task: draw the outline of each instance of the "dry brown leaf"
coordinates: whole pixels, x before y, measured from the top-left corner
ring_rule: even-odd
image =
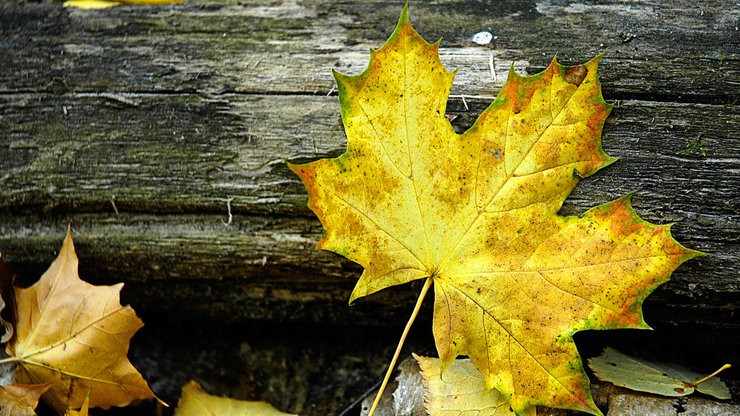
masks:
[[[0,416],[36,416],[35,409],[42,394],[48,390],[54,383],[47,383],[43,384],[12,384],[4,386],[0,386]]]
[[[8,354],[19,364],[15,379],[24,383],[56,382],[42,398],[61,414],[69,408],[79,408],[85,400],[88,391],[94,391],[89,407],[126,406],[134,400],[155,397],[143,378],[127,359],[130,338],[143,324],[131,307],[120,305],[121,284],[110,286],[96,286],[80,280],[78,273],[78,261],[71,236],[68,232],[59,255],[39,281],[27,289],[15,288],[18,317],[16,328],[17,336],[7,347]]]
[[[90,395],[88,391],[88,394],[80,409],[78,410],[68,409],[66,413],[65,411],[65,416],[88,416],[89,405],[89,401]]]
[[[14,310],[15,312],[15,307],[13,293],[13,282],[14,276],[7,265],[2,258],[2,253],[0,253],[0,324],[3,328],[4,332],[0,337],[0,343],[6,343],[12,339],[14,332],[13,322],[15,321]]]
[[[291,414],[281,412],[269,404],[264,402],[255,402],[243,401],[222,397],[212,395],[205,393],[199,384],[193,380],[183,387],[182,393],[174,416],[201,416],[205,415],[214,416],[291,416]]]

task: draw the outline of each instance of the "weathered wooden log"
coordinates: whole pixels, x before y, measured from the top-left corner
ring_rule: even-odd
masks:
[[[132,357],[159,394],[174,403],[181,385],[194,376],[214,393],[270,401],[283,410],[315,416],[340,413],[375,383],[397,334],[386,329],[404,321],[418,289],[412,285],[381,292],[349,308],[346,300],[361,269],[338,256],[312,249],[322,233],[320,223],[306,207],[306,191],[284,163],[341,154],[345,145],[331,69],[358,74],[369,60],[368,48],[382,45],[403,6],[382,1],[254,1],[188,0],[180,4],[151,7],[126,6],[98,11],[63,9],[59,1],[0,1],[0,251],[13,268],[29,280],[40,275],[54,257],[69,223],[73,229],[83,277],[95,283],[125,282],[124,301],[133,305],[149,325],[132,345]],[[622,160],[581,183],[562,209],[572,215],[635,190],[636,211],[649,222],[676,223],[672,231],[681,243],[710,254],[684,265],[646,301],[646,320],[674,337],[661,341],[698,355],[681,331],[700,337],[703,357],[737,358],[736,342],[725,336],[738,329],[740,212],[737,176],[740,156],[740,119],[735,101],[740,78],[738,25],[740,10],[722,1],[622,2],[478,2],[445,0],[411,3],[411,21],[429,41],[442,37],[441,60],[449,68],[460,67],[448,106],[456,130],[464,131],[498,92],[510,67],[521,73],[534,73],[544,68],[556,53],[563,63],[580,63],[606,50],[600,70],[605,97],[617,104],[604,129],[604,148]],[[495,37],[490,45],[475,45],[470,39],[478,31],[490,31]],[[213,329],[216,323],[245,324],[249,327]],[[415,325],[429,327],[429,309]],[[303,328],[303,322],[336,326]],[[388,325],[370,331],[361,325]]]
[[[193,94],[170,96],[128,95],[138,107],[120,108],[104,97],[23,96],[22,105],[3,96],[5,144],[10,158],[3,160],[0,244],[7,260],[26,276],[38,276],[52,259],[68,223],[74,227],[84,276],[94,281],[125,281],[139,296],[135,302],[167,309],[187,300],[193,314],[219,316],[230,309],[222,299],[242,296],[227,316],[238,318],[292,319],[382,322],[395,312],[355,316],[356,310],[346,309],[346,298],[360,269],[334,254],[314,251],[322,226],[305,207],[305,190],[285,165],[285,160],[303,160],[342,152],[343,140],[334,97],[234,96],[215,103]],[[737,281],[732,266],[738,262],[735,251],[738,234],[734,176],[727,174],[735,168],[737,148],[723,140],[721,131],[738,131],[737,109],[716,105],[622,101],[607,124],[604,142],[608,152],[623,159],[598,175],[582,182],[562,211],[571,215],[635,190],[635,205],[643,217],[654,222],[677,222],[674,232],[682,243],[712,254],[679,268],[672,281],[650,299],[672,307],[659,319],[674,322],[702,320],[719,325],[733,325],[726,317],[728,305],[737,295]],[[449,112],[461,115],[459,123],[471,123],[471,116],[486,105],[483,101],[467,100],[469,112],[453,104]],[[159,288],[178,287],[164,292],[174,298],[163,304]],[[377,301],[396,309],[393,296]],[[188,135],[172,137],[172,131]],[[82,120],[96,120],[90,126]],[[184,311],[182,318],[194,318]]]
[[[358,73],[368,60],[367,46],[378,46],[392,25],[399,7],[369,2],[358,4],[322,2],[240,5],[195,0],[182,5],[151,8],[118,8],[101,12],[61,9],[57,4],[3,4],[0,85],[0,153],[0,244],[7,260],[24,274],[37,275],[51,259],[67,224],[75,228],[85,276],[94,281],[126,281],[141,304],[164,310],[187,300],[198,317],[207,309],[215,316],[230,311],[231,317],[382,322],[394,313],[355,317],[342,306],[359,268],[331,254],[312,250],[321,226],[305,207],[305,191],[283,162],[340,154],[344,143],[330,69]],[[442,60],[449,67],[461,66],[448,111],[459,116],[454,127],[464,131],[500,88],[509,66],[528,73],[542,68],[557,50],[564,61],[579,62],[607,48],[602,77],[607,98],[617,99],[617,106],[605,128],[604,146],[623,160],[581,184],[562,211],[571,215],[634,190],[637,210],[646,220],[677,223],[675,233],[681,242],[712,255],[683,266],[649,302],[666,312],[656,322],[699,322],[736,328],[736,320],[728,319],[738,301],[738,210],[737,173],[740,123],[736,106],[731,105],[738,80],[736,21],[726,16],[719,3],[698,13],[686,2],[625,7],[620,4],[523,7],[515,4],[486,8],[478,4],[451,1],[436,5],[412,5],[412,19],[427,38],[443,37]],[[498,36],[490,46],[476,46],[468,39],[478,30],[490,30]],[[371,303],[394,310],[394,295]],[[222,301],[236,290],[244,295],[239,302]],[[173,301],[160,301],[163,290]]]
[[[153,9],[118,9],[103,13],[65,10],[44,5],[4,6],[4,77],[0,83],[4,158],[0,162],[1,245],[9,262],[28,276],[38,275],[50,260],[67,223],[75,228],[85,276],[94,281],[127,281],[134,302],[164,313],[185,303],[190,306],[176,316],[324,320],[379,323],[395,315],[395,295],[371,300],[367,313],[345,308],[345,298],[359,269],[334,255],[312,251],[321,227],[305,207],[305,194],[298,180],[285,168],[285,160],[306,160],[341,153],[344,141],[335,98],[325,96],[331,89],[330,68],[357,73],[365,64],[367,45],[378,45],[398,8],[379,4],[223,6],[205,2]],[[676,62],[659,33],[667,30],[651,5],[635,11],[594,7],[574,10],[542,5],[537,13],[503,7],[483,21],[468,4],[451,2],[444,18],[422,4],[412,11],[422,32],[431,37],[444,35],[443,60],[449,67],[462,66],[448,111],[461,116],[455,123],[459,131],[469,126],[504,81],[507,66],[533,71],[545,64],[553,45],[567,58],[577,53],[594,54],[604,47],[590,44],[596,25],[610,50],[602,66],[606,95],[623,98],[607,124],[604,141],[606,149],[623,160],[581,185],[563,210],[572,214],[637,189],[637,209],[647,220],[680,223],[675,232],[683,243],[713,254],[679,269],[673,280],[650,300],[664,312],[657,322],[704,322],[720,326],[737,325],[726,318],[737,298],[737,185],[730,172],[737,168],[738,109],[725,105],[737,72],[734,41],[725,27],[708,17],[685,16],[714,26],[703,26],[698,41],[676,43],[698,58]],[[487,28],[500,35],[493,48],[472,46],[467,32]],[[630,31],[614,32],[625,14],[633,19]],[[521,18],[531,30],[520,31],[514,22]],[[669,12],[682,17],[686,11],[677,5]],[[486,63],[493,56],[495,76]],[[552,29],[567,24],[568,33]]]
[[[367,48],[381,46],[396,20],[403,2],[367,1],[305,1],[226,3],[215,0],[192,0],[179,5],[150,8],[122,8],[101,12],[61,9],[58,4],[4,4],[0,24],[3,29],[4,70],[0,76],[0,92],[41,91],[56,93],[105,91],[222,94],[228,92],[251,94],[325,94],[333,88],[332,68],[348,72],[360,72],[369,58]],[[450,67],[462,65],[453,93],[489,95],[501,83],[512,60],[517,67],[544,67],[556,52],[564,61],[582,61],[608,49],[602,74],[612,97],[731,103],[737,95],[731,85],[737,85],[737,10],[718,0],[697,4],[685,0],[662,3],[643,2],[627,5],[614,0],[595,5],[509,2],[483,3],[455,0],[445,0],[432,3],[418,2],[411,4],[412,21],[428,40],[443,38],[442,50],[443,62]],[[488,30],[496,36],[490,45],[482,47],[470,42],[474,32]],[[488,61],[493,54],[499,79],[492,81]]]

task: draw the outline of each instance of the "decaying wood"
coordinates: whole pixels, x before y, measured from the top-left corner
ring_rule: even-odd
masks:
[[[403,6],[383,1],[245,1],[189,0],[181,4],[151,7],[124,6],[97,12],[62,8],[60,2],[0,2],[0,251],[13,268],[29,279],[40,275],[57,253],[68,224],[72,224],[83,277],[95,283],[125,282],[124,298],[148,320],[243,323],[254,319],[298,323],[390,325],[405,320],[417,288],[404,286],[360,301],[350,309],[346,301],[361,268],[336,255],[314,250],[322,227],[306,206],[306,191],[284,163],[338,155],[346,147],[331,70],[357,74],[369,60],[368,48],[381,46]],[[563,63],[578,64],[606,50],[600,70],[605,97],[616,104],[604,130],[604,148],[621,160],[579,185],[562,210],[574,215],[635,190],[634,205],[644,219],[658,223],[675,223],[673,233],[682,244],[710,254],[682,266],[646,303],[646,319],[654,326],[737,330],[740,212],[737,176],[740,156],[740,119],[736,99],[740,79],[738,25],[740,9],[724,1],[572,2],[479,2],[445,0],[410,3],[411,21],[428,40],[442,39],[441,60],[449,68],[460,67],[447,109],[458,132],[467,129],[498,92],[510,68],[529,75],[543,69],[556,53]],[[317,415],[334,414],[357,397],[338,401],[316,393],[284,402],[282,409]],[[495,35],[490,45],[474,45],[472,35],[483,30]],[[306,385],[287,377],[285,384]]]
[[[0,153],[0,244],[7,260],[27,275],[37,275],[52,258],[67,223],[73,226],[88,280],[127,282],[140,303],[165,310],[186,299],[196,315],[253,318],[384,322],[396,306],[395,297],[369,301],[374,307],[387,302],[388,313],[367,314],[343,307],[359,269],[334,255],[313,250],[322,228],[306,207],[305,190],[284,163],[340,154],[345,144],[330,70],[358,73],[368,62],[367,48],[380,46],[399,9],[384,2],[355,4],[330,2],[235,4],[205,1],[157,8],[120,8],[99,12],[64,9],[48,4],[5,4],[2,15],[4,70],[0,71]],[[460,67],[448,109],[459,132],[470,126],[504,82],[508,67],[529,74],[542,68],[556,51],[565,62],[580,62],[606,49],[602,78],[607,97],[618,101],[605,129],[604,147],[622,160],[595,177],[584,181],[565,205],[564,212],[572,215],[635,190],[635,206],[645,219],[660,223],[675,222],[674,232],[682,243],[712,254],[678,269],[673,280],[649,300],[659,308],[670,305],[657,322],[702,322],[720,326],[737,325],[726,319],[738,297],[738,206],[736,172],[738,164],[740,120],[733,100],[738,78],[736,24],[737,11],[709,7],[699,14],[678,2],[669,5],[643,4],[625,7],[618,4],[557,6],[543,2],[529,8],[506,4],[484,10],[477,4],[453,1],[434,6],[412,5],[412,20],[429,39],[443,37],[442,60],[449,67]],[[481,47],[469,41],[473,33],[487,29],[496,35],[491,45]],[[245,295],[237,305],[222,299],[236,288]],[[173,302],[161,302],[158,288],[170,288]]]
[[[340,153],[344,142],[334,96],[233,96],[214,101],[190,94],[170,96],[128,95],[138,106],[124,109],[106,97],[25,96],[24,101],[2,97],[8,159],[4,159],[0,244],[7,259],[26,275],[39,275],[53,257],[67,224],[73,225],[86,278],[96,281],[126,281],[131,291],[146,281],[139,303],[163,306],[155,285],[180,287],[173,295],[189,301],[194,314],[217,316],[226,312],[231,319],[256,318],[357,321],[356,311],[346,309],[346,297],[360,269],[337,256],[312,250],[321,233],[321,226],[305,206],[305,190],[285,165],[285,160],[303,160]],[[737,108],[713,104],[680,104],[629,100],[621,102],[607,124],[604,142],[608,152],[622,159],[598,175],[582,182],[563,210],[572,215],[635,190],[635,204],[642,217],[658,223],[675,222],[674,233],[685,244],[712,254],[684,265],[650,301],[674,304],[662,320],[697,322],[696,311],[701,310],[703,321],[726,326],[727,300],[738,294],[735,271],[738,234],[734,175],[737,150],[721,136],[740,130]],[[230,310],[223,300],[235,288],[263,299],[270,308],[255,306]],[[461,103],[451,103],[449,112],[461,115],[455,124],[462,130],[486,104],[469,98],[467,113]],[[365,323],[383,322],[389,314],[361,316]],[[200,293],[205,285],[212,288],[206,297]],[[646,113],[653,121],[645,126]]]

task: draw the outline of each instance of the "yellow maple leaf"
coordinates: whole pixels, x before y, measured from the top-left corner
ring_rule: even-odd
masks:
[[[149,4],[153,5],[160,4],[174,4],[182,2],[182,0],[69,0],[64,2],[64,7],[71,7],[83,9],[102,9],[117,6],[123,4]]]
[[[44,384],[13,384],[0,386],[0,416],[36,416],[35,409],[42,394],[46,392],[54,383],[46,383]]]
[[[134,400],[155,397],[146,383],[127,358],[130,338],[143,324],[131,307],[120,305],[120,291],[123,285],[96,286],[83,281],[78,276],[78,261],[69,230],[59,255],[37,283],[26,289],[16,288],[17,316],[16,337],[6,348],[11,361],[17,362],[16,380],[25,383],[55,382],[42,398],[61,414],[69,408],[79,408],[85,400],[88,391],[93,391],[90,407],[126,406]]]
[[[205,393],[199,384],[192,380],[183,387],[182,393],[174,416],[200,416],[204,415],[221,416],[296,416],[281,412],[269,404],[264,402],[257,402],[243,401],[222,397],[212,395]]]
[[[290,166],[307,188],[309,203],[326,230],[317,247],[339,253],[365,267],[349,302],[391,286],[425,278],[435,291],[433,331],[443,370],[459,355],[467,355],[482,374],[487,388],[497,388],[518,414],[535,405],[581,410],[600,415],[591,397],[588,380],[572,336],[579,331],[589,329],[648,328],[642,317],[642,302],[681,263],[701,253],[684,248],[670,236],[669,226],[656,226],[641,220],[631,208],[629,195],[594,208],[579,217],[560,217],[557,212],[578,181],[615,161],[601,147],[601,129],[612,107],[603,101],[596,70],[600,56],[583,65],[565,68],[555,60],[543,73],[524,77],[512,71],[496,99],[467,132],[457,135],[444,114],[454,75],[439,62],[438,43],[428,44],[411,28],[406,7],[393,34],[382,48],[372,51],[368,68],[357,77],[336,73],[342,117],[348,139],[347,151],[339,157]]]

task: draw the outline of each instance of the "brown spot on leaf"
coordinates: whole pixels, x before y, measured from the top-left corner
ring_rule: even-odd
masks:
[[[588,72],[585,66],[579,65],[578,66],[566,67],[565,78],[566,82],[574,85],[579,86],[585,78]]]

